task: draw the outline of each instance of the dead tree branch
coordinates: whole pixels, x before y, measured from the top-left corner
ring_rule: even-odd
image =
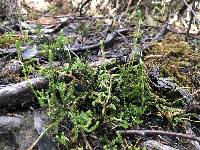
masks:
[[[119,33],[121,34],[131,31],[130,29],[120,29],[120,30],[112,32],[109,36],[108,34],[108,38],[104,41],[103,40],[103,44],[106,46],[107,45],[112,41],[113,41],[113,40],[118,34]],[[97,49],[102,45],[99,43],[96,44],[87,46],[84,46],[76,48],[69,48],[71,51],[76,52],[84,52],[88,50],[93,50]]]
[[[134,135],[134,134],[143,136],[152,135],[164,135],[174,137],[178,137],[186,139],[194,140],[195,141],[200,142],[200,137],[199,137],[192,135],[185,134],[181,133],[177,133],[168,131],[158,130],[121,130],[117,131],[117,132],[124,135]]]
[[[179,10],[178,15],[181,16],[183,15],[185,11],[188,7],[193,1],[194,0],[190,0],[187,2],[184,0],[184,4],[185,3],[181,9]]]
[[[195,0],[193,0],[192,5],[191,12],[190,19],[187,30],[185,38],[185,41],[188,41],[189,33],[189,32],[191,28],[192,22],[194,18],[195,12],[194,13],[195,5]]]
[[[83,13],[82,10],[83,12],[83,7],[92,0],[87,0],[81,5],[80,10],[80,18],[83,14]]]

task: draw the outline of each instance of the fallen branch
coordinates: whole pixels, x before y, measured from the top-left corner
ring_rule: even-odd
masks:
[[[76,52],[84,52],[88,50],[93,50],[98,49],[101,45],[101,43],[97,43],[97,44],[86,46],[75,48],[69,48],[71,51]],[[111,40],[112,42],[113,40],[118,34],[118,33],[122,34],[127,32],[131,30],[129,29],[120,29],[120,30],[112,32],[109,36],[108,34],[108,38],[104,41],[103,40],[103,45],[105,45],[105,46],[109,44],[110,44]]]
[[[6,85],[5,87],[1,87],[0,90],[0,108],[5,109],[10,109],[26,105],[32,102],[34,102],[35,98],[35,95],[33,89],[36,90],[46,88],[48,85],[48,80],[42,77],[37,77],[39,78],[28,79],[30,80],[19,82],[21,83]]]
[[[185,9],[186,11],[188,7],[193,1],[194,0],[190,0],[187,2],[184,0],[183,0],[185,4],[183,6],[178,12],[179,17],[180,16],[184,16],[183,15],[185,11]]]
[[[83,14],[83,13],[82,10],[83,12],[83,7],[91,1],[92,0],[87,0],[81,5],[80,10],[80,18]]]
[[[162,26],[160,30],[155,36],[153,39],[150,39],[149,37],[150,42],[146,44],[145,39],[145,38],[141,40],[142,46],[141,47],[141,51],[142,51],[151,47],[153,45],[151,44],[160,40],[165,37],[165,35],[169,32],[170,26],[170,25],[169,21],[166,21]]]
[[[121,130],[117,131],[117,132],[124,135],[135,135],[133,134],[145,136],[150,135],[164,135],[174,137],[178,137],[186,139],[194,140],[195,141],[200,142],[200,137],[199,137],[192,135],[180,133],[170,132],[171,131],[155,130]]]
[[[200,23],[200,19],[199,18],[195,12],[195,6],[196,0],[191,0],[190,3],[187,3],[186,0],[183,0],[186,6],[186,7],[190,9],[191,13],[193,16],[194,17],[195,16],[198,23]],[[193,3],[191,8],[190,4]]]
[[[46,34],[54,34],[59,32],[60,30],[61,32],[61,29],[68,25],[70,24],[68,23],[70,23],[68,19],[65,20],[58,24],[52,29],[42,29],[42,32]]]
[[[168,21],[161,27],[160,32],[158,32],[158,33],[154,38],[153,40],[156,41],[158,41],[163,37],[170,31],[168,30],[170,25]]]
[[[193,11],[195,8],[195,0],[193,0],[192,5],[191,13],[189,22],[188,27],[186,32],[185,41],[188,41],[189,36],[189,32],[191,28],[192,23],[194,18],[195,12]],[[187,4],[187,3],[186,2],[186,4]]]

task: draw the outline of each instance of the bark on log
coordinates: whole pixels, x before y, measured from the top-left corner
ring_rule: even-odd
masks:
[[[3,110],[7,110],[14,109],[18,107],[21,107],[26,106],[32,102],[36,101],[35,100],[35,96],[33,90],[37,90],[46,88],[48,85],[48,80],[42,77],[37,77],[39,78],[28,79],[30,80],[19,82],[21,83],[6,85],[5,87],[1,87],[0,90],[0,109]]]

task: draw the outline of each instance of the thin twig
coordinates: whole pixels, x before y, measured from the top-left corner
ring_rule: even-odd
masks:
[[[149,48],[152,46],[152,42],[153,43],[160,40],[164,37],[165,37],[165,36],[170,30],[169,31],[170,27],[169,21],[166,21],[162,26],[160,30],[156,35],[150,42],[149,44],[146,44],[142,46],[142,50],[144,50]]]
[[[195,12],[193,11],[195,8],[195,0],[193,0],[192,5],[191,13],[190,18],[189,24],[187,30],[185,38],[185,41],[188,41],[189,36],[189,32],[191,28],[192,22],[194,18],[195,13],[194,15]]]
[[[126,14],[129,10],[130,6],[132,2],[132,0],[128,0],[128,4],[126,9],[125,12]]]
[[[43,136],[46,132],[47,130],[46,128],[35,141],[28,149],[29,150],[33,150],[33,148],[37,145],[39,141]]]
[[[70,17],[66,16],[62,16],[62,18],[65,17],[67,17],[70,21],[79,20],[92,20],[96,19],[97,21],[97,19],[101,20],[104,19],[102,20],[107,19],[113,19],[114,18],[119,19],[122,15],[117,15],[113,16],[107,15],[105,16],[81,16],[83,17],[78,16],[74,16]],[[123,18],[124,17],[129,16],[127,14],[123,14]],[[55,18],[59,18],[61,17],[53,17]]]
[[[160,130],[121,130],[117,131],[117,132],[124,135],[135,135],[133,134],[145,136],[148,135],[164,135],[174,137],[178,137],[186,139],[194,140],[195,141],[200,142],[200,137],[194,136],[195,135],[190,135],[186,134],[173,132]]]
[[[185,4],[184,3],[183,7],[179,10],[178,15],[181,16],[185,13],[184,12],[192,2],[194,0],[190,0],[187,2],[184,0],[183,0]]]
[[[195,0],[192,0],[192,3],[194,3],[194,8],[192,4],[192,8],[185,0],[183,0],[185,4],[190,10],[192,13],[193,14],[195,15],[193,16],[197,16],[194,10],[195,8]]]
[[[125,36],[119,32],[117,32],[122,38],[129,48],[132,49],[132,48],[128,41],[127,41]]]
[[[82,15],[82,11],[84,6],[92,0],[87,0],[81,5],[80,10],[80,18]]]

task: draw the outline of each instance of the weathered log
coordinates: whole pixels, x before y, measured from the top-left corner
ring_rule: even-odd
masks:
[[[5,87],[1,87],[0,90],[0,108],[5,110],[14,109],[14,108],[26,106],[31,103],[35,102],[35,95],[33,89],[36,90],[43,89],[47,87],[48,85],[48,80],[42,77],[36,77],[38,78],[28,79],[30,80],[19,82],[21,83],[6,85]]]

